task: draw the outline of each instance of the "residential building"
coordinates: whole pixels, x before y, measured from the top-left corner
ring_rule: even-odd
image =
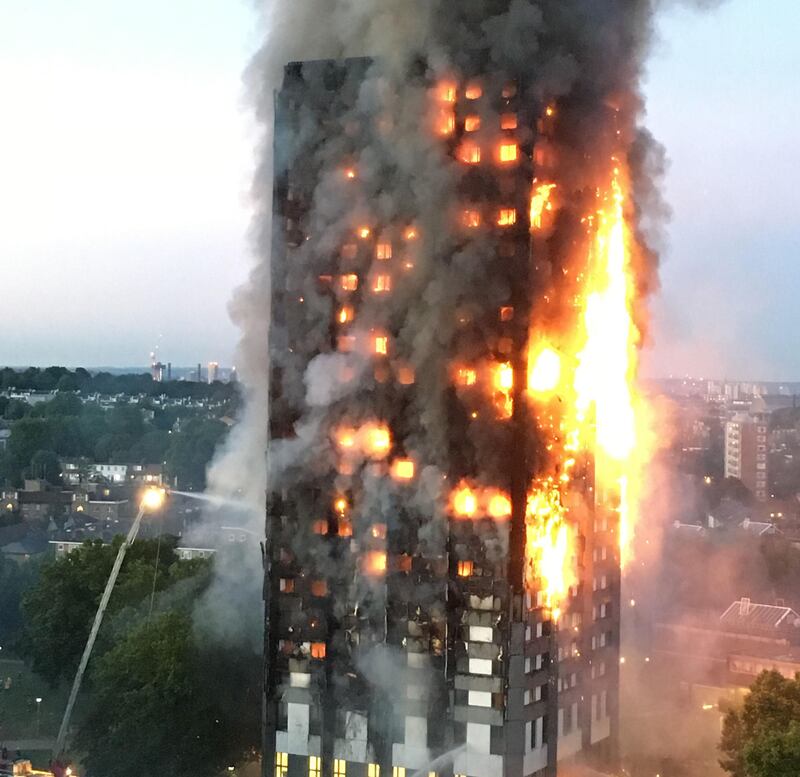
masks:
[[[748,413],[736,413],[725,425],[725,463],[724,470],[726,478],[735,478],[741,480],[759,502],[766,502],[769,497],[768,462],[768,415],[766,405],[759,397],[751,403]]]
[[[549,777],[578,756],[605,764],[615,761],[618,720],[620,586],[617,513],[595,496],[593,462],[584,462],[575,486],[573,563],[577,576],[558,615],[549,605],[539,571],[526,572],[525,519],[535,443],[523,391],[511,395],[514,371],[487,406],[467,390],[477,381],[475,369],[457,368],[462,393],[436,382],[453,371],[453,357],[464,353],[476,361],[501,360],[522,368],[533,314],[528,303],[532,251],[530,207],[532,141],[527,140],[523,160],[514,127],[545,126],[534,118],[515,83],[455,84],[445,90],[454,132],[479,125],[472,108],[481,95],[502,109],[503,134],[494,163],[463,183],[465,231],[488,219],[494,232],[481,249],[502,289],[524,288],[523,295],[498,292],[486,310],[486,288],[473,288],[458,327],[402,285],[403,274],[413,263],[417,230],[398,213],[395,223],[362,207],[361,222],[337,230],[342,242],[313,243],[306,220],[319,181],[337,168],[320,168],[326,147],[320,139],[298,129],[310,114],[333,138],[342,177],[353,180],[359,173],[346,166],[373,127],[351,115],[371,64],[370,59],[290,63],[276,101],[276,138],[292,139],[289,158],[278,157],[273,226],[271,450],[297,443],[297,420],[305,405],[303,387],[316,366],[365,376],[350,392],[313,397],[334,438],[311,448],[328,456],[282,478],[269,496],[265,556],[265,777],[403,777],[418,772],[476,777]],[[385,301],[395,285],[419,324],[430,316],[428,331],[415,334],[441,340],[418,372],[404,358],[403,339],[415,336],[400,326]],[[442,515],[424,489],[436,492],[464,478],[480,479],[510,496],[482,502],[468,490],[460,519],[457,501]],[[418,462],[404,446],[405,440],[435,437],[441,447],[437,462]],[[472,147],[464,164],[479,164],[480,150]],[[362,444],[365,459],[349,459],[347,452]],[[452,251],[441,262],[457,261]]]

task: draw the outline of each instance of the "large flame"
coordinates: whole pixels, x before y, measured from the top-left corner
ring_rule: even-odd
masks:
[[[633,240],[625,218],[624,176],[615,163],[606,191],[598,193],[599,209],[585,219],[590,235],[588,254],[574,269],[577,320],[571,325],[572,337],[563,331],[532,333],[528,357],[528,390],[537,408],[538,424],[550,456],[549,469],[530,486],[526,519],[526,583],[543,591],[544,605],[557,621],[576,574],[572,546],[574,538],[567,495],[574,487],[572,480],[577,458],[582,454],[592,455],[595,466],[595,505],[597,510],[616,511],[619,517],[618,535],[621,566],[629,562],[643,474],[644,452],[644,403],[636,389],[640,333],[635,321],[636,279],[632,260]],[[531,207],[531,227],[534,232],[542,228],[542,216],[554,186],[534,186]],[[547,341],[558,342],[558,352]]]

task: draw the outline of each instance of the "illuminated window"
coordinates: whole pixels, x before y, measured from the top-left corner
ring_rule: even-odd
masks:
[[[85,508],[81,505],[80,505],[76,507],[76,512],[83,512]],[[9,503],[7,506],[7,510],[12,510],[13,508],[12,504]]]
[[[368,766],[368,777],[380,777],[380,767],[378,764],[370,763]]]
[[[478,164],[481,160],[481,150],[479,146],[472,142],[465,142],[459,147],[458,154],[458,158],[463,162],[470,164]]]
[[[309,756],[309,777],[321,777],[321,773],[322,759],[317,756]]]
[[[439,114],[438,127],[439,134],[446,136],[453,134],[455,127],[455,116],[452,110],[448,109],[442,109]]]
[[[394,462],[393,469],[393,474],[396,479],[401,480],[412,480],[415,474],[415,465],[413,461],[409,459],[401,459]]]
[[[276,752],[275,761],[275,777],[286,777],[288,770],[288,753]]]
[[[382,523],[376,523],[371,528],[371,534],[373,538],[384,539],[386,538],[387,529],[386,524]]]
[[[401,767],[395,766],[393,769],[393,777],[406,777],[406,771],[405,767]]]
[[[311,657],[315,659],[324,659],[326,655],[326,646],[324,642],[311,642]]]
[[[404,234],[405,241],[413,241],[418,237],[418,233],[416,227],[412,226],[408,226]]]
[[[500,308],[499,317],[502,322],[508,322],[513,320],[514,314],[514,308],[510,306],[505,306]]]
[[[280,591],[286,593],[290,593],[294,592],[295,588],[295,583],[294,579],[288,578],[281,578],[279,586],[280,586]]]
[[[313,596],[319,597],[323,597],[327,595],[328,589],[327,582],[323,580],[316,580],[311,582],[311,592]]]
[[[499,152],[500,162],[505,163],[516,161],[518,157],[518,145],[515,143],[501,143]]]
[[[480,211],[469,209],[463,212],[462,219],[465,226],[469,228],[478,228],[481,224],[481,216]]]
[[[334,759],[334,777],[346,777],[346,761],[343,759]]]
[[[378,293],[386,293],[391,291],[391,276],[387,274],[380,274],[375,277],[373,285],[373,292]]]
[[[357,244],[346,244],[342,247],[341,251],[341,255],[343,259],[347,259],[351,260],[356,258],[358,250]]]
[[[459,368],[457,375],[457,378],[460,385],[465,386],[471,386],[475,384],[477,380],[477,371],[471,368]]]
[[[352,322],[354,318],[354,312],[352,308],[348,306],[343,306],[340,310],[337,316],[338,322],[343,325]]]
[[[347,179],[352,180],[356,178],[356,172],[354,168],[347,168],[344,170],[344,174]]]
[[[407,366],[398,367],[397,376],[398,382],[402,385],[413,385],[415,382],[415,373],[412,367]]]
[[[450,82],[443,82],[439,88],[439,97],[443,102],[452,103],[456,101],[457,94],[456,85]],[[374,777],[371,773],[368,777]]]
[[[353,530],[352,525],[349,521],[343,520],[339,520],[338,531],[338,537],[353,537]]]
[[[504,208],[499,211],[497,222],[498,226],[510,226],[515,224],[517,220],[517,214],[516,209],[510,208]]]
[[[473,561],[469,560],[458,561],[457,572],[460,577],[468,577],[472,575],[474,567]]]
[[[465,92],[465,97],[469,100],[475,100],[479,99],[482,95],[482,89],[480,85],[476,83],[472,83],[467,85]]]
[[[404,554],[397,558],[396,563],[396,567],[398,571],[406,573],[410,572],[412,568],[412,560],[410,555]]]
[[[503,114],[500,119],[500,123],[501,129],[506,130],[512,130],[517,128],[518,122],[517,115],[513,113]]]
[[[376,336],[374,339],[374,352],[379,355],[387,355],[388,351],[388,336]]]
[[[476,131],[480,128],[481,124],[481,117],[476,115],[472,115],[465,118],[465,132],[472,132]]]
[[[386,260],[392,258],[392,244],[388,242],[382,242],[377,244],[376,249],[376,258],[380,260]]]
[[[343,291],[353,291],[357,290],[358,286],[358,276],[355,274],[348,274],[340,276],[340,285]]]

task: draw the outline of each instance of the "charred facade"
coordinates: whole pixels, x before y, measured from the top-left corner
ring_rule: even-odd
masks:
[[[596,489],[593,457],[579,457],[569,493],[573,579],[556,613],[525,553],[530,483],[545,467],[547,448],[537,411],[526,391],[529,339],[538,322],[570,307],[568,298],[540,309],[540,297],[557,295],[561,256],[574,241],[585,191],[577,185],[547,231],[538,232],[531,185],[551,178],[556,112],[523,73],[475,60],[450,77],[419,61],[408,66],[401,83],[385,75],[371,59],[290,63],[275,102],[275,155],[272,258],[270,485],[265,566],[265,775],[280,777],[400,777],[417,773],[474,777],[556,775],[559,764],[582,758],[613,764],[617,742],[620,590],[618,512]]]

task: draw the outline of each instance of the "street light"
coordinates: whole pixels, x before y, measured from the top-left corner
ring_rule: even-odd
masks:
[[[40,705],[43,700],[40,696],[35,698],[37,715],[36,724],[36,730],[37,738],[40,734]]]
[[[163,505],[166,495],[166,489],[158,487],[150,487],[145,490],[140,498],[139,509],[126,538],[119,549],[105,588],[75,677],[54,748],[54,754],[57,758],[63,751],[70,719],[83,677],[109,601],[127,551],[137,537],[142,520],[146,512],[154,512]]]

